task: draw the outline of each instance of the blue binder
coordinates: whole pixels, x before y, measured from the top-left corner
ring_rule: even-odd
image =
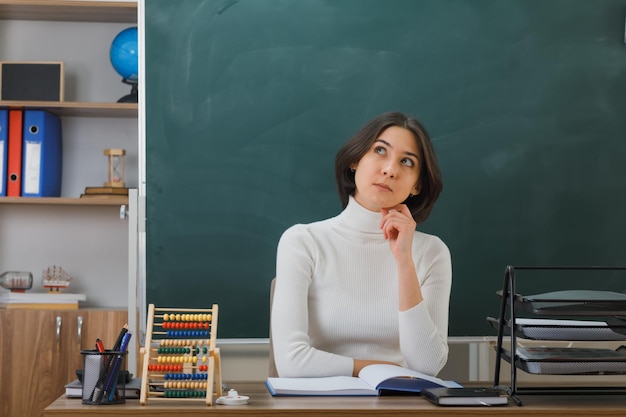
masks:
[[[6,183],[7,161],[7,154],[8,132],[8,110],[4,109],[0,109],[0,196],[6,196]]]
[[[60,118],[52,113],[42,110],[25,110],[23,124],[23,148],[22,171],[22,197],[59,197],[61,193],[62,159],[62,135]]]

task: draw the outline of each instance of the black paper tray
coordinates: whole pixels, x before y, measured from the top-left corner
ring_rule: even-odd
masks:
[[[516,318],[515,327],[515,335],[521,338],[534,340],[583,341],[622,341],[626,340],[626,321],[620,319],[608,320],[608,322],[596,321],[560,320],[531,319],[523,318]],[[499,320],[492,317],[487,317],[487,321],[490,326],[497,331],[499,328]],[[504,324],[505,334],[510,335],[511,331],[510,321],[508,319]]]
[[[580,353],[583,351],[601,351],[605,349],[566,348],[552,348],[559,349],[565,354],[560,358],[544,359],[533,359],[523,358],[518,356],[516,360],[516,367],[530,374],[555,375],[621,375],[626,374],[626,356],[615,351],[615,357],[608,356],[603,358],[591,358],[579,357],[573,353]],[[511,363],[511,358],[510,351],[502,348],[502,358],[509,363]],[[570,351],[570,356],[565,352]]]
[[[540,315],[596,316],[598,315],[607,316],[626,316],[626,294],[607,291],[577,290],[566,290],[525,296],[516,293],[514,300],[516,307],[528,313]],[[504,292],[500,290],[496,292],[501,298]]]

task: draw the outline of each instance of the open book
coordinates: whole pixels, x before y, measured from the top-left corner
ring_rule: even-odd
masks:
[[[399,366],[383,364],[374,364],[365,367],[361,370],[358,377],[339,376],[333,377],[309,378],[267,378],[266,385],[269,391],[274,396],[373,396],[397,393],[412,393],[419,394],[422,389],[440,387],[446,387],[450,388],[461,387],[457,382],[447,381]]]

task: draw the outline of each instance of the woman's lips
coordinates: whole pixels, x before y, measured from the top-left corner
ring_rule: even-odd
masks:
[[[387,191],[392,191],[390,187],[383,183],[375,183],[374,185],[379,188],[383,189]]]

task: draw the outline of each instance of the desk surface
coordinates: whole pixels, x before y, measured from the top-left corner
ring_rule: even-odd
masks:
[[[512,403],[507,407],[437,407],[419,396],[381,397],[272,397],[261,382],[247,383],[232,383],[231,388],[237,389],[240,394],[250,396],[249,405],[235,406],[214,405],[208,408],[201,402],[191,402],[176,400],[172,402],[150,401],[144,406],[140,405],[138,400],[128,400],[124,405],[83,405],[79,399],[68,399],[62,396],[45,409],[44,417],[91,416],[105,417],[129,416],[152,417],[184,415],[185,417],[204,416],[294,416],[302,417],[313,416],[321,417],[342,416],[405,416],[470,417],[481,416],[485,414],[541,417],[554,416],[626,416],[626,395],[525,395],[521,397],[525,406],[519,407]]]

